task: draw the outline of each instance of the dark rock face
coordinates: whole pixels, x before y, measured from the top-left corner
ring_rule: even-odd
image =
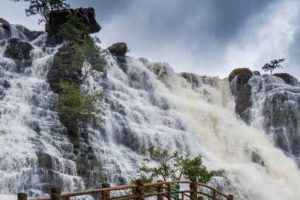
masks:
[[[47,75],[47,79],[49,83],[51,88],[55,93],[59,93],[61,89],[59,85],[61,81],[66,82],[79,83],[77,84],[81,83],[81,78],[80,80],[81,74],[81,69],[76,70],[75,72],[72,68],[71,70],[72,57],[73,53],[71,45],[68,45],[61,47],[57,53],[55,55],[51,66],[49,70]]]
[[[252,73],[253,74],[251,70],[247,68],[239,68],[235,69],[231,72],[229,76],[229,81],[231,82],[236,76],[238,80],[238,83],[244,84],[248,82],[248,80],[252,77]]]
[[[115,43],[109,47],[108,46],[108,51],[114,56],[125,56],[126,52],[127,54],[128,49],[127,44],[123,42],[117,42],[119,43]]]
[[[300,156],[300,93],[300,88],[288,88],[288,87],[280,89],[280,91],[278,87],[268,87],[267,90],[266,96],[263,107],[264,123],[264,127],[269,134],[273,134],[276,146],[277,146],[286,152],[294,155],[298,157]]]
[[[2,18],[0,18],[0,39],[4,39],[10,37],[11,35],[11,29],[10,25],[7,21]]]
[[[127,44],[123,42],[117,42],[119,43],[115,43],[109,47],[108,46],[108,51],[114,56],[115,56],[120,67],[125,73],[126,71],[126,61],[125,54],[127,53],[128,49]]]
[[[25,40],[31,41],[35,39],[41,35],[45,33],[42,31],[32,31],[23,26],[19,25],[16,25],[16,28],[23,34],[20,36],[25,36],[21,38]]]
[[[291,75],[287,73],[277,73],[273,75],[280,78],[283,80],[284,80],[285,83],[291,85],[295,86],[299,84],[298,80],[294,77]]]
[[[63,42],[63,38],[60,36],[58,34],[60,26],[63,24],[67,21],[67,17],[71,15],[72,14],[76,14],[89,28],[89,33],[95,33],[100,31],[101,27],[97,22],[95,18],[95,12],[93,8],[80,8],[78,9],[67,9],[56,11],[51,12],[49,15],[49,21],[46,25],[46,31],[48,34],[47,42],[49,45],[53,45],[58,44]]]
[[[16,38],[9,39],[7,47],[4,53],[4,56],[12,59],[15,61],[17,70],[18,72],[22,72],[26,67],[30,66],[32,62],[31,58],[30,53],[33,48],[32,45],[27,42],[20,41],[20,40]]]
[[[247,123],[250,123],[250,110],[252,105],[251,98],[251,86],[248,82],[250,78],[251,78],[253,74],[252,71],[247,68],[239,68],[232,71],[229,76],[230,86],[232,94],[235,96],[236,105],[235,110],[238,115]]]
[[[254,73],[251,76],[251,71],[248,69],[239,69],[233,71],[229,77],[232,94],[234,95],[236,103],[236,113],[247,123],[254,121],[258,124],[257,119],[261,119],[259,126],[261,126],[265,130],[267,134],[271,135],[276,146],[282,150],[287,154],[295,158],[299,167],[300,167],[300,87],[297,79],[290,75],[285,73],[271,75],[260,75],[260,73]],[[253,162],[263,165],[263,161],[255,155],[252,155]],[[281,79],[285,82],[283,83],[280,79]]]

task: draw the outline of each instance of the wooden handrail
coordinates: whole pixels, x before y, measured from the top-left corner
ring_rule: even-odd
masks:
[[[102,199],[107,200],[123,200],[136,199],[143,200],[147,197],[155,196],[159,197],[156,199],[161,200],[164,196],[168,199],[174,199],[174,194],[181,194],[182,197],[185,196],[189,197],[191,199],[196,199],[199,194],[216,200],[218,195],[222,196],[227,200],[233,200],[233,195],[227,195],[209,186],[202,183],[187,181],[182,181],[178,180],[174,181],[170,181],[151,183],[143,183],[140,179],[136,184],[115,186],[111,187],[110,186],[104,187],[97,189],[92,189],[84,191],[64,193],[60,194],[60,197],[64,200],[70,199],[72,197],[87,195],[92,195],[96,194],[100,195]],[[26,193],[18,193],[23,195],[18,195],[18,200],[56,200],[50,197],[54,195],[46,197],[39,197],[31,198],[27,199]],[[132,191],[131,194],[126,195],[114,196],[110,197],[110,191],[128,190],[128,189]],[[174,184],[190,184],[190,190],[183,190],[185,191],[176,190],[170,186]],[[157,189],[156,191],[148,193],[144,192],[144,187],[156,187]],[[201,191],[197,191],[199,187],[208,189],[207,193]]]

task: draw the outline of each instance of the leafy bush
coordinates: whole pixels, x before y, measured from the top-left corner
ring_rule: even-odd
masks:
[[[99,118],[103,111],[103,106],[102,97],[101,93],[97,92],[90,94],[86,91],[81,90],[79,85],[72,83],[63,82],[65,83],[61,83],[62,92],[59,96],[58,102],[58,106],[60,118],[67,128],[70,135],[75,137],[78,136],[78,123],[82,122],[86,123]]]
[[[212,176],[212,173],[208,171],[206,167],[203,164],[201,156],[192,157],[188,155],[182,155],[176,151],[171,154],[168,150],[164,149],[160,151],[155,149],[153,146],[148,149],[149,154],[149,158],[145,160],[140,169],[148,179],[153,180],[153,178],[162,178],[165,182],[169,179],[175,180],[179,180],[183,177],[190,180],[197,180],[204,183],[208,182]],[[149,163],[151,160],[157,162],[157,165],[154,167],[149,167]]]

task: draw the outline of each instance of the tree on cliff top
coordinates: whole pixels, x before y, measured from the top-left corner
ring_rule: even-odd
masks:
[[[65,0],[22,0],[25,2],[29,2],[29,7],[26,9],[25,10],[27,16],[36,15],[38,15],[37,14],[41,16],[38,23],[42,23],[43,22],[47,23],[49,14],[51,11],[60,10],[65,8],[69,8],[69,4],[65,2],[67,1]],[[12,0],[16,2],[22,1],[20,0]]]
[[[271,75],[272,75],[273,70],[277,69],[275,68],[280,68],[284,67],[279,63],[282,63],[285,59],[283,58],[281,59],[275,59],[270,61],[270,63],[267,63],[261,68],[265,71],[270,71]]]

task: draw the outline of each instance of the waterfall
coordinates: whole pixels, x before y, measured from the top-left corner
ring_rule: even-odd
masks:
[[[144,59],[137,59],[126,57],[126,67],[119,65],[111,55],[106,55],[107,65],[104,72],[95,71],[84,82],[81,89],[101,91],[105,98],[105,108],[103,119],[88,125],[81,131],[81,136],[90,146],[101,169],[102,178],[96,181],[95,187],[102,182],[107,181],[116,184],[124,184],[138,176],[138,169],[144,157],[143,150],[151,145],[160,148],[166,148],[172,151],[176,150],[193,155],[202,154],[205,165],[211,170],[217,171],[219,175],[214,178],[214,182],[222,187],[225,192],[234,193],[236,199],[245,200],[298,200],[300,196],[299,186],[300,182],[300,173],[293,159],[285,154],[273,144],[260,126],[249,126],[236,116],[234,109],[234,100],[230,92],[228,80],[224,79],[203,77],[191,74],[176,74],[170,66],[164,63],[151,63]],[[59,183],[64,191],[84,190],[86,186],[84,178],[78,175],[78,165],[74,160],[74,146],[67,136],[65,129],[59,120],[55,105],[57,96],[50,89],[46,79],[47,71],[58,48],[45,48],[45,34],[30,42],[33,47],[31,52],[32,64],[22,72],[17,72],[15,62],[3,56],[7,43],[1,45],[0,68],[0,142],[1,146],[0,155],[0,193],[3,199],[9,199],[8,195],[12,196],[21,191],[26,191],[31,196],[43,194],[44,187],[48,187],[50,183]],[[257,106],[257,110],[253,110],[253,117],[262,115],[263,111]],[[262,102],[263,95],[259,96],[252,96],[258,102]],[[9,87],[2,86],[5,81],[9,82]],[[259,88],[252,88],[261,91],[266,86]],[[274,89],[280,89],[272,82]],[[253,124],[260,124],[254,120]],[[296,87],[289,90],[294,91]]]
[[[62,178],[65,190],[84,189],[83,182],[80,177],[76,176],[76,168],[75,164],[68,156],[69,152],[72,148],[72,144],[68,140],[63,127],[60,122],[56,112],[53,109],[56,96],[49,90],[49,86],[46,80],[46,74],[56,49],[44,49],[45,34],[41,36],[30,43],[34,47],[31,52],[32,64],[21,73],[17,72],[15,62],[11,59],[3,56],[7,43],[1,47],[0,66],[0,83],[6,82],[10,85],[5,88],[0,84],[0,141],[1,146],[0,157],[0,173],[1,177],[0,186],[0,194],[15,194],[21,191],[27,191],[30,196],[40,194],[42,189],[47,186],[46,182],[50,182],[50,173],[57,174],[58,181]],[[11,26],[14,31],[14,36],[19,36],[23,33],[17,32],[16,26]],[[45,170],[46,165],[50,165],[56,170],[50,171]]]
[[[300,109],[299,105],[300,99],[300,89],[299,84],[294,81],[289,84],[285,83],[283,79],[275,76],[265,75],[263,76],[255,75],[248,81],[252,88],[251,97],[253,104],[251,108],[251,125],[262,130],[266,130],[268,136],[273,143],[284,151],[286,155],[294,158],[300,167],[300,149],[299,140],[300,142],[299,128],[300,118],[299,113]]]

